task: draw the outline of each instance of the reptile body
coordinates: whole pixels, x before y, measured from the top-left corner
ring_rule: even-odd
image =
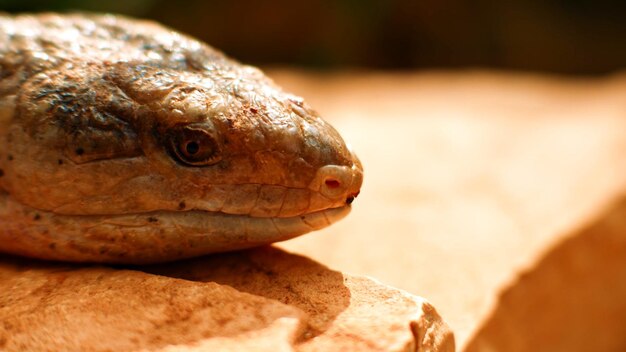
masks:
[[[300,98],[284,92],[255,68],[240,64],[207,45],[151,22],[134,20],[110,15],[42,15],[0,16],[0,251],[45,259],[121,263],[142,263],[174,260],[208,253],[246,248],[291,238],[326,226],[345,216],[362,183],[362,165],[337,132]]]

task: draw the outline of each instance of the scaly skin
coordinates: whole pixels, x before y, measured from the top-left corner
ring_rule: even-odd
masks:
[[[284,92],[255,68],[239,64],[206,45],[153,23],[112,16],[44,14],[0,17],[0,251],[41,258],[74,261],[142,263],[172,260],[220,251],[239,249],[291,238],[324,227],[346,215],[362,183],[362,166],[336,131],[304,103],[300,98]]]

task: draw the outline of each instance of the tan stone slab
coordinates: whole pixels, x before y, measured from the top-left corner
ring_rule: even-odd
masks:
[[[350,216],[334,227],[279,245],[351,273],[373,276],[388,284],[428,298],[448,321],[455,332],[459,345],[464,346],[497,306],[499,292],[510,285],[521,270],[531,268],[573,231],[601,217],[607,205],[626,188],[626,75],[597,79],[571,79],[535,75],[485,72],[372,74],[360,73],[337,75],[301,75],[277,71],[270,74],[285,88],[307,97],[352,145],[362,160],[365,170],[364,186]]]
[[[480,328],[470,341],[466,352],[491,351],[626,351],[626,233],[626,198],[622,198],[609,207],[592,223],[568,235],[541,257],[534,265],[523,272],[510,283],[500,295],[495,309],[482,323]]]
[[[284,252],[274,248],[263,248],[242,253],[222,254],[178,263],[150,267],[151,272],[193,281],[213,282],[232,287],[240,291],[278,301],[305,312],[306,319],[304,331],[297,342],[297,351],[317,351],[340,350],[369,351],[454,351],[454,341],[452,335],[433,307],[422,299],[381,284],[369,278],[357,277],[330,270],[326,267],[309,259]]]
[[[213,283],[200,284],[184,280],[156,276],[133,270],[118,270],[102,267],[86,267],[55,265],[48,263],[33,263],[4,257],[0,265],[0,349],[8,351],[43,350],[105,351],[112,350],[158,349],[169,345],[188,344],[211,337],[227,337],[269,327],[280,319],[289,319],[289,337],[294,340],[302,314],[298,310],[275,301],[239,292],[233,288]]]
[[[332,349],[371,351],[451,351],[455,348],[452,335],[431,305],[421,299],[371,280],[342,274],[313,261],[275,248],[267,247],[249,251],[212,256],[178,263],[147,267],[117,268],[55,264],[5,256],[0,257],[0,351],[62,351],[67,350],[96,351],[198,351],[202,350],[301,351],[322,351]]]

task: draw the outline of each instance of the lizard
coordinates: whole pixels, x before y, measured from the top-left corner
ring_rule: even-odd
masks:
[[[301,98],[284,91],[257,68],[240,63],[207,44],[156,23],[117,15],[73,13],[67,14],[44,13],[12,15],[0,14],[0,251],[39,259],[84,262],[137,264],[169,261],[218,252],[237,250],[285,240],[328,226],[346,216],[363,183],[363,169],[360,161],[338,132]]]

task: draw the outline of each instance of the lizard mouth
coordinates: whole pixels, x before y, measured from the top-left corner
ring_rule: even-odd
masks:
[[[327,226],[345,217],[351,210],[350,204],[291,217],[257,217],[199,210],[177,211],[159,211],[114,215],[62,215],[31,208],[13,200],[5,194],[0,201],[0,222],[6,225],[0,231],[7,240],[0,242],[0,250],[45,259],[57,259],[81,262],[100,262],[138,264],[169,261],[213,253],[248,248],[286,240]],[[3,219],[11,213],[11,219]]]
[[[110,216],[96,216],[102,218],[102,224],[120,227],[143,227],[163,231],[163,229],[176,228],[180,230],[181,234],[190,237],[212,238],[216,243],[243,242],[242,248],[255,246],[272,242],[287,240],[328,226],[344,218],[351,211],[351,206],[349,204],[339,207],[326,209],[290,217],[260,217],[243,214],[230,214],[205,210],[193,209],[186,211],[155,211],[146,213]],[[223,250],[237,249],[230,248]]]

